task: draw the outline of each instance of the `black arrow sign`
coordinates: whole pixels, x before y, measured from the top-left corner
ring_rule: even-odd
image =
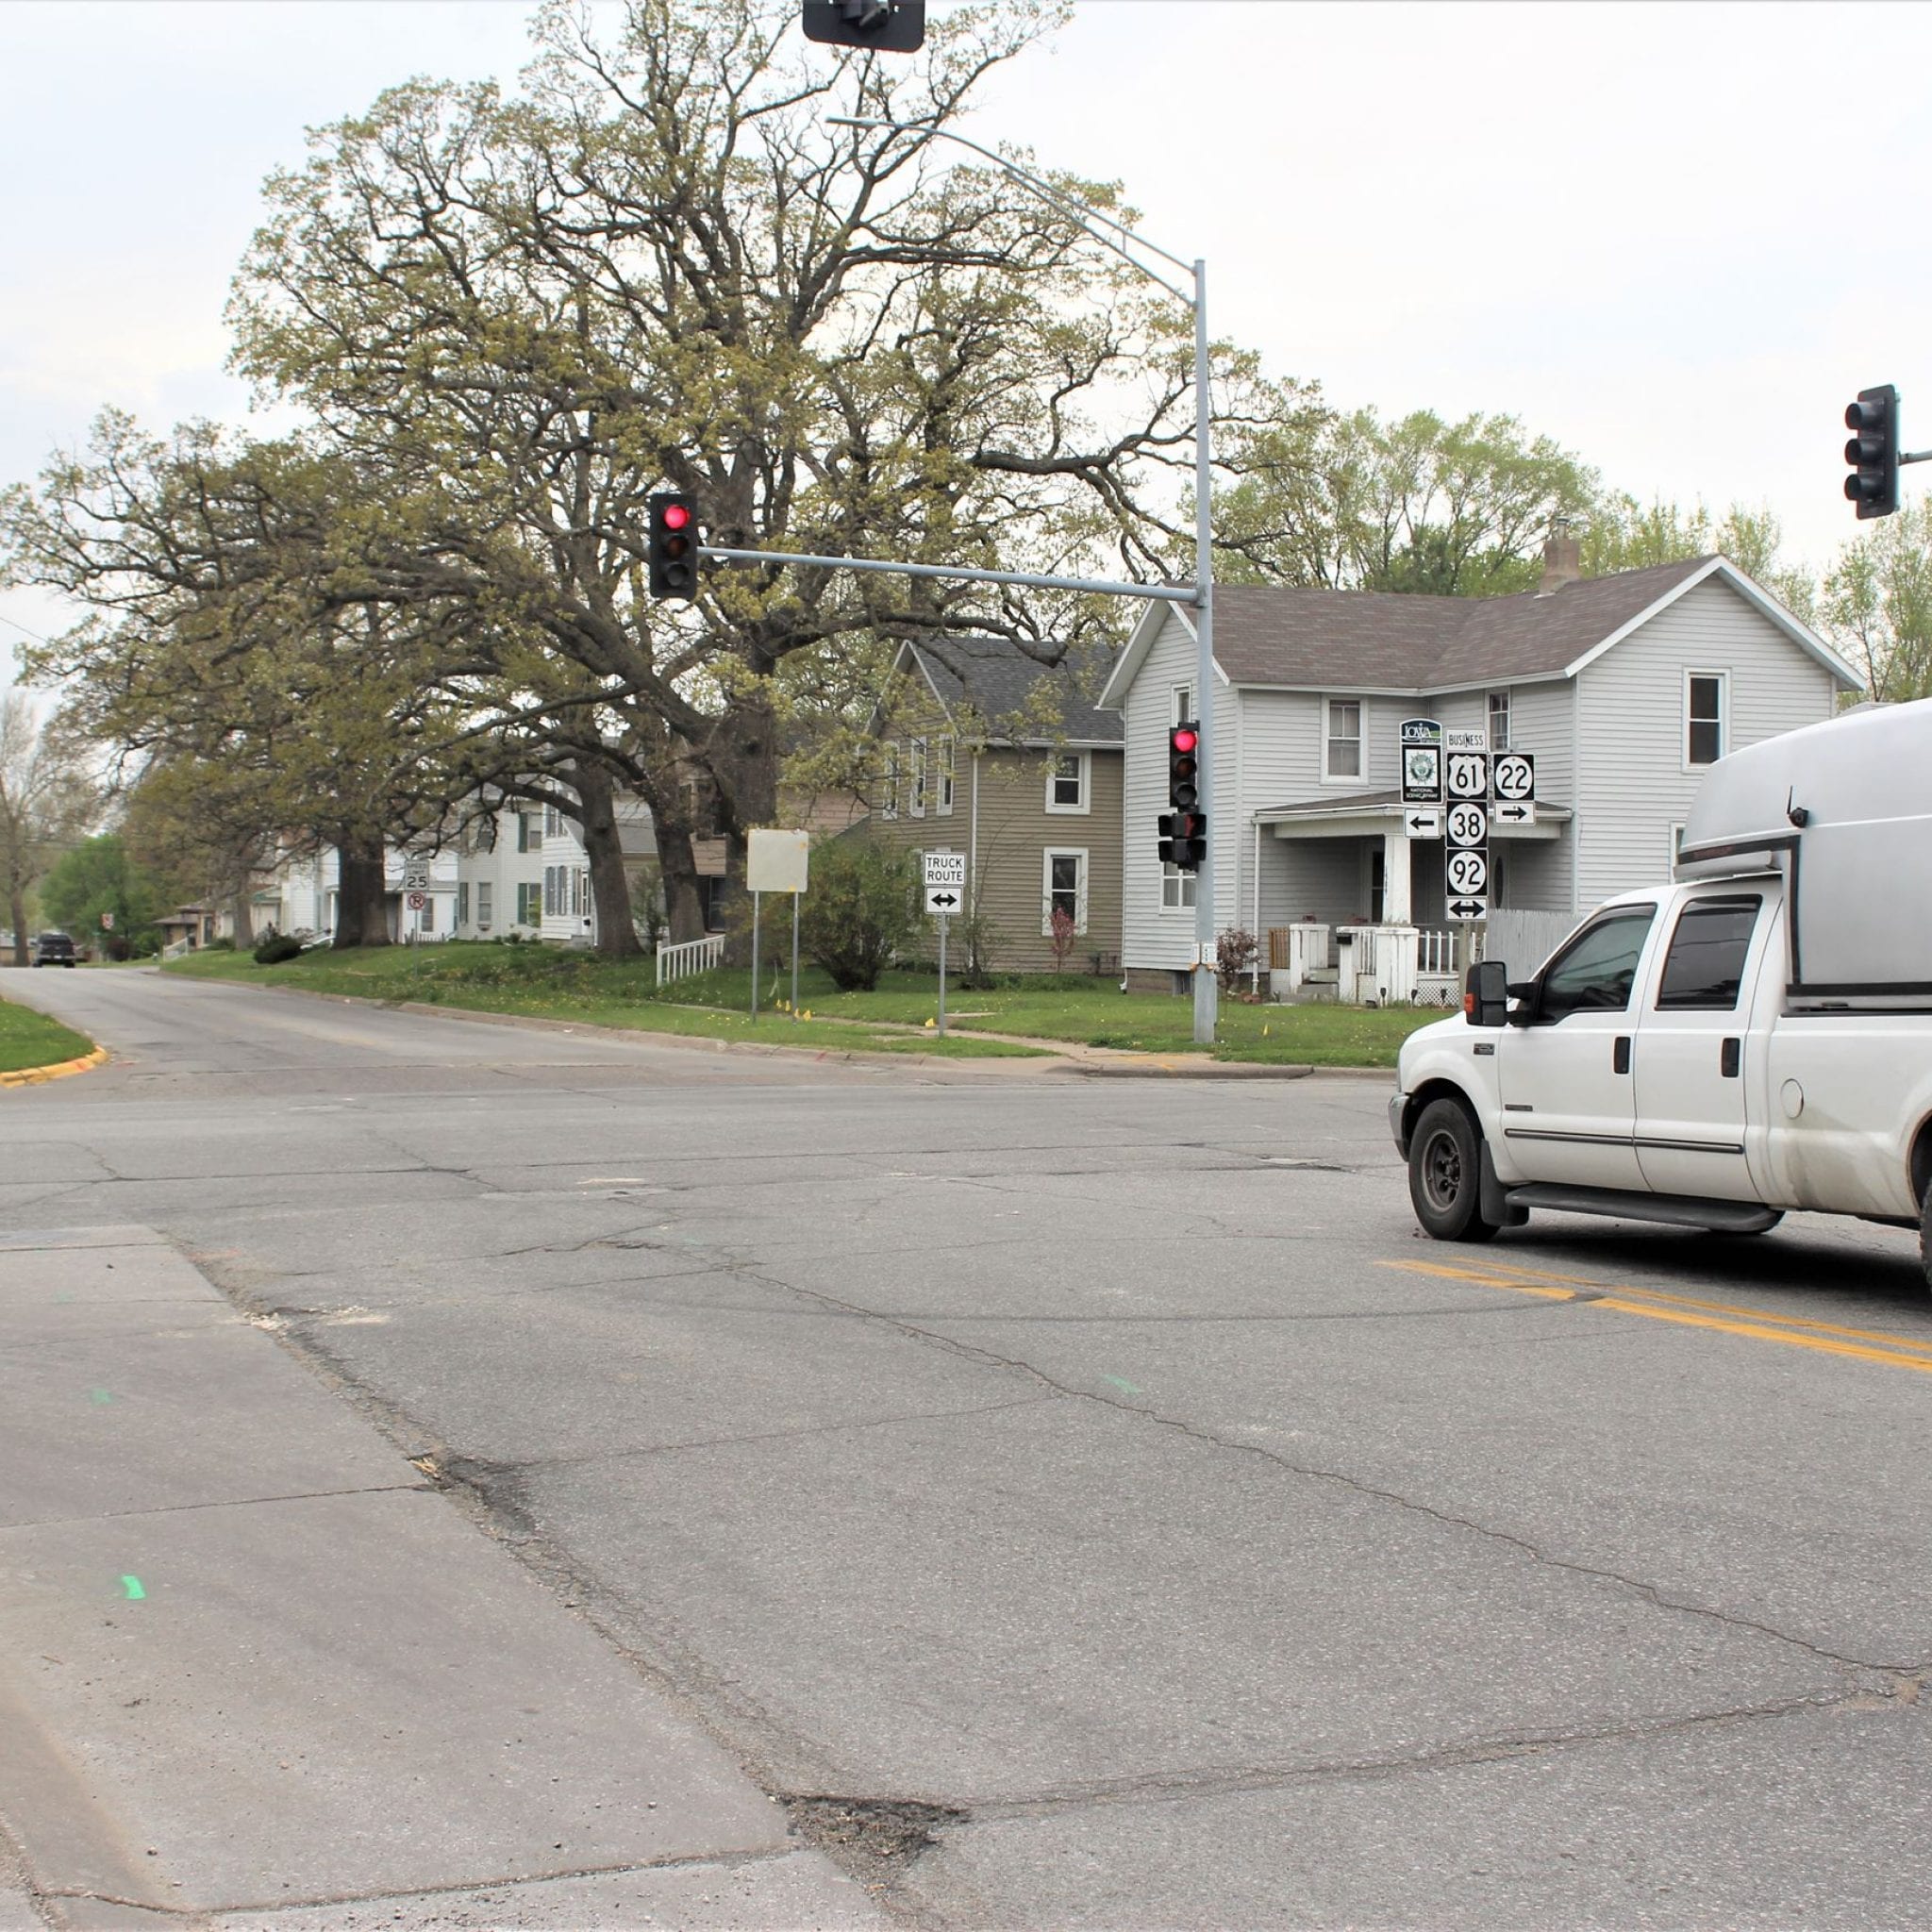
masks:
[[[1497,821],[1503,823],[1520,823],[1527,821],[1530,815],[1530,808],[1526,804],[1499,801],[1491,807],[1491,815]]]
[[[1411,831],[1420,832],[1429,828],[1434,823],[1432,818],[1420,814],[1415,814],[1407,822]]]
[[[931,896],[931,903],[934,908],[944,910],[959,904],[958,895],[946,891],[936,891]]]
[[[1456,917],[1466,919],[1474,919],[1480,917],[1486,909],[1484,902],[1466,899],[1460,899],[1451,903],[1448,909]]]

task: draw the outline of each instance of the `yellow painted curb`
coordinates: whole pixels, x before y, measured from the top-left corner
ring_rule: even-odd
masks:
[[[110,1057],[106,1049],[97,1047],[87,1056],[40,1067],[0,1072],[0,1087],[14,1087],[42,1083],[92,1070],[106,1063]]]

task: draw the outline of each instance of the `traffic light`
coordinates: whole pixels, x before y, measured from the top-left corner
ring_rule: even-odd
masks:
[[[1894,386],[1887,385],[1861,391],[1857,400],[1845,408],[1845,425],[1856,433],[1845,443],[1844,459],[1854,470],[1844,480],[1844,495],[1857,506],[1857,516],[1862,520],[1892,514],[1898,508],[1898,475],[1900,459],[1898,394]]]
[[[805,37],[813,42],[874,51],[913,52],[924,44],[924,0],[802,0]]]
[[[1207,857],[1207,817],[1199,808],[1199,729],[1196,724],[1184,723],[1171,728],[1169,747],[1169,803],[1175,809],[1158,818],[1159,859],[1184,870],[1198,870]]]
[[[692,601],[697,591],[698,538],[695,499],[687,493],[658,492],[649,497],[648,579],[651,596]]]

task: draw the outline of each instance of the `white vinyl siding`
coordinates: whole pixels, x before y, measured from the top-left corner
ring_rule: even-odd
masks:
[[[1578,908],[1582,910],[1617,892],[1657,884],[1659,844],[1666,827],[1686,818],[1705,769],[1687,765],[1686,673],[1725,674],[1725,745],[1731,750],[1833,715],[1836,691],[1830,673],[1724,582],[1700,584],[1588,667],[1578,675],[1578,741],[1581,762],[1574,795],[1578,803]],[[1547,780],[1538,746],[1538,797],[1563,797]]]

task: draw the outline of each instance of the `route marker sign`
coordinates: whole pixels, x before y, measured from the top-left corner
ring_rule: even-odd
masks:
[[[1402,799],[1404,804],[1440,805],[1442,797],[1441,726],[1432,719],[1405,720],[1399,726],[1402,776]]]
[[[1412,808],[1404,812],[1403,827],[1410,839],[1433,840],[1441,838],[1443,827],[1443,814],[1440,806],[1433,806],[1425,808]]]
[[[1449,919],[1463,922],[1477,922],[1487,919],[1487,899],[1482,897],[1461,896],[1451,900],[1446,908]]]
[[[1470,800],[1458,800],[1449,807],[1446,816],[1447,843],[1455,847],[1475,848],[1486,846],[1488,839],[1490,816],[1485,805]]]
[[[928,888],[950,887],[963,891],[966,884],[966,855],[962,853],[943,852],[928,852],[924,855],[923,867],[924,884]]]
[[[1451,898],[1467,899],[1486,895],[1489,883],[1489,859],[1486,848],[1456,848],[1450,850],[1446,862],[1446,880]]]
[[[1489,758],[1485,752],[1451,750],[1447,753],[1445,762],[1446,793],[1450,799],[1484,800],[1489,792]]]
[[[1516,825],[1535,824],[1538,808],[1533,802],[1516,802],[1500,800],[1491,807],[1491,818],[1495,824]]]
[[[963,901],[963,892],[958,887],[926,885],[924,889],[925,912],[929,915],[952,916],[959,913]]]
[[[1511,751],[1497,755],[1493,761],[1493,779],[1494,794],[1498,801],[1527,802],[1535,799],[1534,759],[1531,754]]]

